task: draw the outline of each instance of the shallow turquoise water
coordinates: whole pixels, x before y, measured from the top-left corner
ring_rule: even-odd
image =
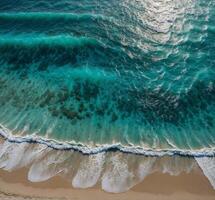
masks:
[[[205,148],[214,148],[215,144],[215,28],[215,4],[214,0],[206,1],[178,0],[168,1],[140,0],[136,1],[122,0],[118,1],[92,0],[70,1],[61,0],[57,1],[47,0],[23,0],[15,1],[5,0],[0,2],[0,123],[18,135],[35,135],[62,141],[72,141],[90,146],[96,144],[109,144],[120,143],[124,145],[132,145],[148,148],[200,149]]]

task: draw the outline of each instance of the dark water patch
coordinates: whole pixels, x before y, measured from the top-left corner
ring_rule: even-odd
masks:
[[[120,112],[127,113],[128,116],[132,113],[138,115],[139,119],[146,120],[152,124],[159,120],[177,125],[184,122],[187,118],[191,118],[195,114],[200,113],[205,110],[207,110],[209,106],[214,106],[215,99],[215,95],[214,88],[215,82],[211,81],[212,88],[208,88],[208,84],[206,83],[197,81],[188,91],[187,93],[178,94],[174,94],[174,92],[167,92],[161,89],[158,93],[147,89],[141,89],[141,88],[130,90],[126,90],[126,92],[115,98],[116,104]]]

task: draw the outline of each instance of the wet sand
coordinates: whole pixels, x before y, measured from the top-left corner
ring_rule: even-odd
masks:
[[[145,199],[150,200],[168,200],[172,199],[177,200],[198,200],[202,199],[207,200],[215,200],[215,192],[205,176],[201,173],[200,169],[193,172],[189,174],[184,173],[178,176],[171,176],[167,174],[155,173],[150,175],[145,178],[143,182],[137,185],[127,192],[118,194],[107,193],[101,190],[99,186],[93,188],[87,189],[76,189],[72,188],[71,184],[60,177],[54,177],[47,181],[38,183],[32,183],[27,180],[27,169],[16,170],[18,171],[8,172],[0,169],[0,200],[15,200],[30,199],[34,200],[41,199],[54,199],[59,200],[63,199],[76,200],[93,200],[97,199],[108,200],[141,200]]]

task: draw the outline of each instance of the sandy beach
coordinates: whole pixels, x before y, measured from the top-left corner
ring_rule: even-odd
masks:
[[[14,199],[18,200],[25,199],[58,199],[81,200],[86,200],[84,199],[92,200],[96,198],[106,200],[131,200],[129,199],[140,200],[144,199],[151,200],[165,199],[186,200],[196,200],[200,199],[209,200],[214,200],[215,196],[215,192],[212,188],[206,177],[205,178],[200,170],[195,171],[189,174],[182,174],[178,176],[172,176],[165,174],[156,173],[148,176],[144,181],[133,188],[129,191],[124,193],[116,194],[107,193],[103,191],[97,186],[93,188],[81,190],[72,188],[70,183],[65,181],[60,177],[55,177],[47,181],[38,183],[32,183],[27,180],[27,169],[23,169],[16,171],[12,172],[8,172],[3,170],[0,171],[0,200]]]

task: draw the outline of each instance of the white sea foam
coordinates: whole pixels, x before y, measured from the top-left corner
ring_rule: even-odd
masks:
[[[184,157],[176,156],[168,157],[164,156],[166,157],[160,157],[160,158],[156,160],[156,162],[153,167],[153,171],[156,172],[168,173],[168,174],[176,176],[183,172],[189,173],[194,169],[198,166],[197,165],[194,159],[189,157]]]
[[[28,145],[24,143],[19,145],[15,144],[12,145],[11,143],[7,142],[6,141],[3,145],[3,150],[2,148],[1,154],[0,167],[5,169],[6,170],[10,171],[17,168],[27,165],[29,161],[26,158],[23,163],[23,157],[25,153],[26,149]]]
[[[148,175],[152,172],[153,166],[156,160],[156,158],[154,157],[149,157],[143,161],[139,166],[138,173],[139,176],[141,181]]]
[[[208,179],[215,190],[215,157],[207,158],[209,157],[205,157],[203,158],[195,158],[200,167],[205,175]]]
[[[76,174],[72,182],[73,187],[78,188],[85,188],[92,187],[96,184],[100,177],[103,167],[105,160],[105,154],[103,153],[99,153],[101,154],[91,155],[86,157],[88,158],[82,161],[77,173]]]
[[[215,156],[215,147],[211,148],[204,148],[195,150],[185,149],[160,149],[148,148],[137,146],[125,146],[119,143],[113,144],[104,144],[92,146],[88,146],[84,144],[80,143],[72,142],[65,142],[57,141],[52,139],[48,139],[41,137],[33,135],[29,136],[22,136],[24,137],[12,135],[9,130],[4,127],[0,124],[0,135],[8,141],[12,143],[36,143],[45,145],[48,147],[58,150],[69,150],[81,152],[81,153],[90,155],[109,151],[116,150],[126,153],[128,153],[149,156],[155,156],[159,157],[164,156],[171,156],[176,155],[181,156],[204,157],[211,157]]]
[[[65,167],[61,164],[67,159],[67,155],[66,157],[63,152],[57,151],[56,153],[55,151],[53,152],[44,153],[46,154],[40,159],[33,163],[29,170],[28,175],[28,180],[30,180],[32,182],[38,182],[45,181],[58,174],[64,171],[65,169]]]
[[[116,193],[123,192],[128,190],[134,185],[133,180],[134,176],[132,172],[129,171],[128,166],[125,160],[120,159],[119,155],[118,155],[111,157],[110,162],[111,160],[111,165],[109,169],[107,169],[102,178],[102,189],[108,192]]]

